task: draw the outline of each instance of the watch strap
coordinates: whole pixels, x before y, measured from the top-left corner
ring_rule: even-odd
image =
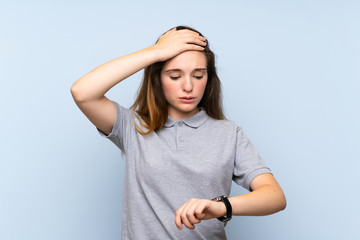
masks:
[[[211,200],[216,201],[221,201],[225,204],[226,208],[226,216],[218,217],[217,219],[223,222],[227,222],[227,221],[231,220],[232,216],[232,207],[227,197],[227,196],[223,195],[225,196],[220,196]]]

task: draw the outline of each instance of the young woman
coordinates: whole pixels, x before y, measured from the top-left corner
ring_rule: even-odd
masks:
[[[284,209],[286,202],[282,189],[260,157],[254,147],[244,134],[241,127],[225,119],[222,109],[220,83],[216,72],[214,56],[205,37],[197,31],[188,27],[179,26],[168,31],[152,46],[108,62],[92,70],[73,84],[71,92],[76,103],[81,110],[96,127],[101,135],[109,139],[119,147],[126,157],[126,169],[123,199],[122,239],[140,240],[147,239],[226,239],[224,225],[232,216],[251,215],[268,215]],[[144,78],[134,105],[129,110],[103,96],[107,91],[120,82],[145,67]],[[239,196],[229,197],[232,180],[247,189],[249,193]]]

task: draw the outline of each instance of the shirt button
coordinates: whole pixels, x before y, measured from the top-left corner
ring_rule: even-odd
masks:
[[[184,141],[184,138],[183,137],[179,137],[179,141],[182,142]]]
[[[178,125],[180,127],[182,127],[184,123],[183,122],[179,122]]]

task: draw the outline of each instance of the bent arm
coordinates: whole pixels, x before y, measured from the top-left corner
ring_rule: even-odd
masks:
[[[204,49],[202,46],[206,45],[205,39],[195,32],[187,30],[179,30],[173,29],[162,36],[156,44],[149,47],[119,58],[117,58],[99,66],[82,77],[73,84],[71,88],[71,93],[78,107],[95,126],[106,134],[110,133],[116,120],[116,108],[110,100],[104,96],[106,92],[126,78],[146,67],[158,61],[164,61],[171,58],[184,51],[192,50],[196,50],[200,51]]]
[[[154,52],[150,47],[136,52],[110,61],[94,69],[82,77],[73,84],[71,88],[71,93],[77,105],[87,118],[99,129],[107,135],[111,132],[113,126],[116,120],[116,108],[110,100],[104,96],[106,92],[126,78],[156,61],[156,56]]]
[[[273,175],[267,173],[259,175],[252,180],[251,185],[252,192],[246,194],[228,198],[232,207],[232,215],[237,216],[259,216],[272,214],[285,209],[286,205],[286,200],[283,191],[273,176]],[[182,224],[191,229],[195,229],[195,224],[197,224],[204,220],[221,217],[226,215],[226,208],[224,203],[212,201],[207,199],[191,199],[183,204],[175,213],[175,225],[182,231]]]

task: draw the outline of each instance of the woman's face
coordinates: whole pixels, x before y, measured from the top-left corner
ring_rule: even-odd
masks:
[[[170,117],[179,120],[187,118],[199,112],[197,107],[203,96],[207,82],[208,77],[207,72],[207,63],[205,55],[203,52],[195,51],[186,51],[167,61],[164,66],[161,72],[161,79],[163,91],[168,104],[168,113]]]

